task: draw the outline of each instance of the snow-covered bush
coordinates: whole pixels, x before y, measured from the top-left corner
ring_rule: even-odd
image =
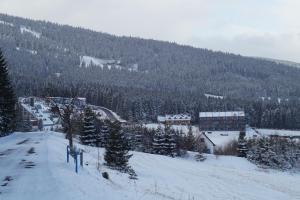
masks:
[[[247,159],[252,162],[260,166],[260,167],[264,167],[283,170],[293,169],[300,169],[300,143],[294,140],[286,138],[278,137],[265,137],[263,138],[249,140],[248,143],[249,150],[247,154]]]

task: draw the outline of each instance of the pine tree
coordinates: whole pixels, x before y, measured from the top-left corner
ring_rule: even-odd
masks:
[[[16,99],[13,88],[12,87],[9,78],[7,64],[2,54],[1,49],[0,52],[0,137],[3,136],[7,135],[12,132],[13,132],[15,128],[16,108]]]
[[[83,127],[80,137],[81,142],[85,145],[96,146],[97,141],[97,137],[95,125],[94,120],[95,120],[93,111],[92,111],[90,107],[86,107],[84,112]]]
[[[101,125],[101,127],[99,133],[97,135],[97,143],[99,146],[100,147],[105,147],[107,143],[109,134],[109,125],[108,127],[109,121],[104,121]]]
[[[63,109],[60,109],[58,105],[55,105],[51,107],[51,111],[59,115],[62,121],[63,132],[66,133],[66,139],[68,139],[69,143],[70,149],[73,150],[73,135],[74,129],[72,119],[73,121],[74,115],[74,111],[73,98],[70,103],[65,105],[64,105]]]
[[[164,140],[164,154],[169,156],[174,157],[175,155],[176,150],[175,135],[175,131],[173,130],[168,126],[165,127]]]
[[[237,149],[239,158],[240,157],[246,157],[247,155],[248,148],[247,147],[247,143],[245,139],[245,132],[240,132],[238,140],[238,147]]]
[[[128,142],[123,131],[122,132],[120,122],[116,121],[112,123],[111,122],[109,129],[109,134],[108,138],[107,143],[105,146],[106,151],[105,154],[104,158],[106,162],[106,165],[114,169],[116,169],[122,171],[127,172],[129,168],[128,163],[129,160],[132,155],[128,155],[129,149]]]
[[[163,155],[165,154],[164,144],[165,140],[164,133],[161,127],[162,126],[158,126],[158,128],[156,130],[154,134],[153,141],[152,146],[153,144],[153,153]]]
[[[193,134],[192,130],[192,126],[189,126],[189,130],[187,135],[184,138],[184,146],[185,150],[190,151],[194,151],[195,149],[195,136]]]

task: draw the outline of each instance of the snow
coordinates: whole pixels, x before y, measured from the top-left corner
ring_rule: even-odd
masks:
[[[131,72],[137,72],[138,70],[138,64],[136,63],[132,65],[133,66],[127,69]]]
[[[55,75],[58,79],[61,75],[61,73],[57,72],[56,71]]]
[[[14,24],[4,21],[0,20],[0,24],[6,25],[9,26],[14,27]]]
[[[110,111],[111,113],[119,122],[124,123],[127,121],[123,119],[117,114],[117,113],[111,110]]]
[[[177,131],[181,131],[182,133],[187,134],[189,130],[189,126],[185,125],[171,125],[170,128]],[[154,123],[150,123],[148,124],[144,124],[145,127],[149,129],[157,129],[160,125],[164,130],[165,125],[163,124]],[[198,135],[200,134],[199,129],[197,126],[192,126],[192,131],[194,135]]]
[[[94,66],[98,66],[103,69],[104,67],[105,66],[106,66],[108,70],[114,69],[121,70],[127,69],[125,67],[121,65],[121,61],[120,60],[108,59],[103,59],[95,57],[84,55],[86,56],[80,56],[80,63],[79,67],[83,67],[87,68],[93,65]],[[127,68],[128,71],[133,72],[137,72],[138,70],[138,64],[133,64],[131,67]]]
[[[26,49],[26,51],[34,55],[37,55],[37,51],[35,50],[30,50]]]
[[[89,56],[80,56],[80,67],[87,67],[85,68],[92,66],[90,65],[101,66],[99,67],[103,68],[105,64],[111,64],[115,63],[115,60],[103,59],[93,57]]]
[[[205,132],[206,136],[218,147],[222,147],[234,140],[237,140],[239,136],[239,131],[214,131],[212,132]]]
[[[28,52],[34,55],[37,55],[38,52],[35,50],[33,50],[22,48],[23,50]],[[16,47],[16,50],[19,51],[22,49],[20,47]]]
[[[258,133],[262,135],[263,136],[277,135],[280,136],[299,136],[300,138],[300,131],[292,130],[284,130],[268,129],[257,129]]]
[[[37,38],[40,38],[41,34],[41,33],[35,31],[30,29],[31,28],[28,28],[24,26],[20,26],[20,30],[23,35],[25,32],[26,32],[32,35]]]
[[[228,111],[226,112],[201,112],[199,113],[199,117],[233,117],[237,116],[244,117],[245,115],[244,111]]]
[[[210,98],[223,99],[224,99],[224,96],[221,96],[210,94],[205,93],[205,95],[204,93],[205,97]]]
[[[205,133],[208,138],[215,144],[217,148],[219,147],[223,147],[227,144],[235,140],[237,141],[239,137],[240,132],[238,131],[206,131]],[[246,135],[245,137],[249,139],[261,136],[256,130],[248,126],[246,128]]]
[[[103,120],[109,119],[107,115],[103,110],[99,109],[93,109],[93,111],[98,119]]]
[[[34,199],[53,200],[64,200],[68,199],[77,200],[87,199],[92,200],[100,199],[119,200],[163,200],[167,199],[184,200],[194,199],[199,200],[221,200],[225,199],[246,200],[295,200],[300,198],[300,174],[259,169],[245,159],[236,157],[207,155],[207,160],[203,162],[196,162],[193,157],[193,153],[189,152],[189,156],[185,158],[172,158],[164,156],[133,152],[130,164],[138,175],[138,180],[134,181],[129,179],[127,174],[123,174],[106,168],[103,164],[103,156],[104,150],[100,148],[100,171],[97,170],[97,148],[87,147],[75,144],[85,150],[84,157],[84,162],[89,164],[79,169],[78,175],[74,171],[74,162],[66,163],[66,149],[67,141],[62,134],[53,132],[35,132],[33,133],[16,133],[0,139],[0,176],[1,184],[5,183],[3,179],[7,176],[11,176],[12,180],[5,186],[0,187],[0,199],[11,200],[30,200]],[[101,175],[106,170],[109,174],[110,180],[103,179]],[[23,166],[30,161],[36,165],[28,169]],[[28,154],[27,152],[32,146],[36,153]],[[27,139],[27,141],[20,145],[16,144]]]

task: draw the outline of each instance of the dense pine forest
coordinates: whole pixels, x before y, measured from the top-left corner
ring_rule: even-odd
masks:
[[[70,97],[81,96],[86,97],[90,103],[107,107],[117,112],[124,118],[131,121],[155,121],[158,114],[190,113],[193,117],[193,122],[197,123],[198,111],[246,110],[248,123],[252,126],[270,128],[300,129],[300,69],[266,60],[253,58],[179,45],[172,43],[128,37],[119,37],[99,32],[41,21],[36,21],[0,14],[0,46],[7,60],[12,81],[18,96],[61,96]],[[225,98],[208,97],[204,94],[218,95]]]

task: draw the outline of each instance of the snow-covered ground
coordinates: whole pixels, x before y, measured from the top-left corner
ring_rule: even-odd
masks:
[[[0,200],[33,200],[37,199],[50,200],[64,200],[68,199],[79,200],[87,199],[92,200],[96,199],[123,200],[154,199],[161,200],[165,199],[186,200],[222,200],[226,199],[245,200],[295,200],[300,199],[300,174],[264,170],[260,170],[254,165],[242,158],[221,156],[217,157],[211,156],[204,162],[196,162],[192,156],[185,158],[177,158],[134,152],[130,164],[138,175],[139,180],[135,181],[128,179],[128,175],[109,170],[101,164],[100,172],[96,169],[97,157],[97,148],[80,146],[85,149],[84,160],[89,163],[79,170],[78,175],[74,171],[74,162],[66,163],[66,149],[67,141],[60,133],[50,132],[35,132],[33,133],[17,133],[0,139],[0,190]],[[101,175],[102,171],[108,171],[111,180],[104,179]],[[102,164],[104,150],[100,148],[100,159]],[[31,148],[35,148],[29,154],[28,152]]]
[[[224,99],[224,96],[220,96],[206,93],[205,94],[204,93],[205,97],[210,98],[220,99]]]
[[[41,33],[38,32],[30,29],[30,28],[24,26],[20,26],[20,30],[23,35],[25,32],[28,33],[37,38],[40,38],[41,37]]]
[[[109,70],[114,69],[123,70],[127,70],[131,72],[137,72],[138,70],[138,64],[136,63],[131,65],[131,67],[125,67],[121,65],[121,61],[120,60],[108,59],[103,59],[95,57],[84,55],[85,56],[80,56],[80,63],[79,67],[83,67],[87,68],[93,65],[93,66],[97,66],[103,69],[105,65]]]
[[[105,64],[112,64],[116,62],[115,60],[102,59],[89,56],[80,56],[80,67],[85,66],[83,67],[87,67],[86,68],[92,65],[98,66],[102,68],[103,68]]]
[[[239,131],[205,131],[206,136],[218,147],[221,147],[229,143],[234,140],[238,140],[239,135]],[[290,130],[286,130],[264,129],[254,129],[250,127],[246,127],[246,138],[250,138],[257,137],[274,135],[287,136],[300,136],[300,131]],[[188,126],[184,125],[172,125],[171,128],[178,131],[182,131],[185,134],[187,134],[189,129]],[[143,125],[149,129],[157,129],[159,125],[160,127],[165,128],[163,124],[153,123],[151,123]],[[202,134],[199,130],[198,126],[192,126],[192,130],[194,135],[196,136]]]
[[[258,132],[263,136],[275,135],[282,136],[300,136],[300,129],[299,131],[291,130],[284,130],[268,129],[257,129]]]
[[[237,140],[239,136],[239,132],[237,131],[216,131],[212,132],[206,132],[206,136],[218,147],[222,147],[234,140]]]
[[[9,26],[14,27],[14,24],[4,21],[0,20],[0,24],[6,25]]]

